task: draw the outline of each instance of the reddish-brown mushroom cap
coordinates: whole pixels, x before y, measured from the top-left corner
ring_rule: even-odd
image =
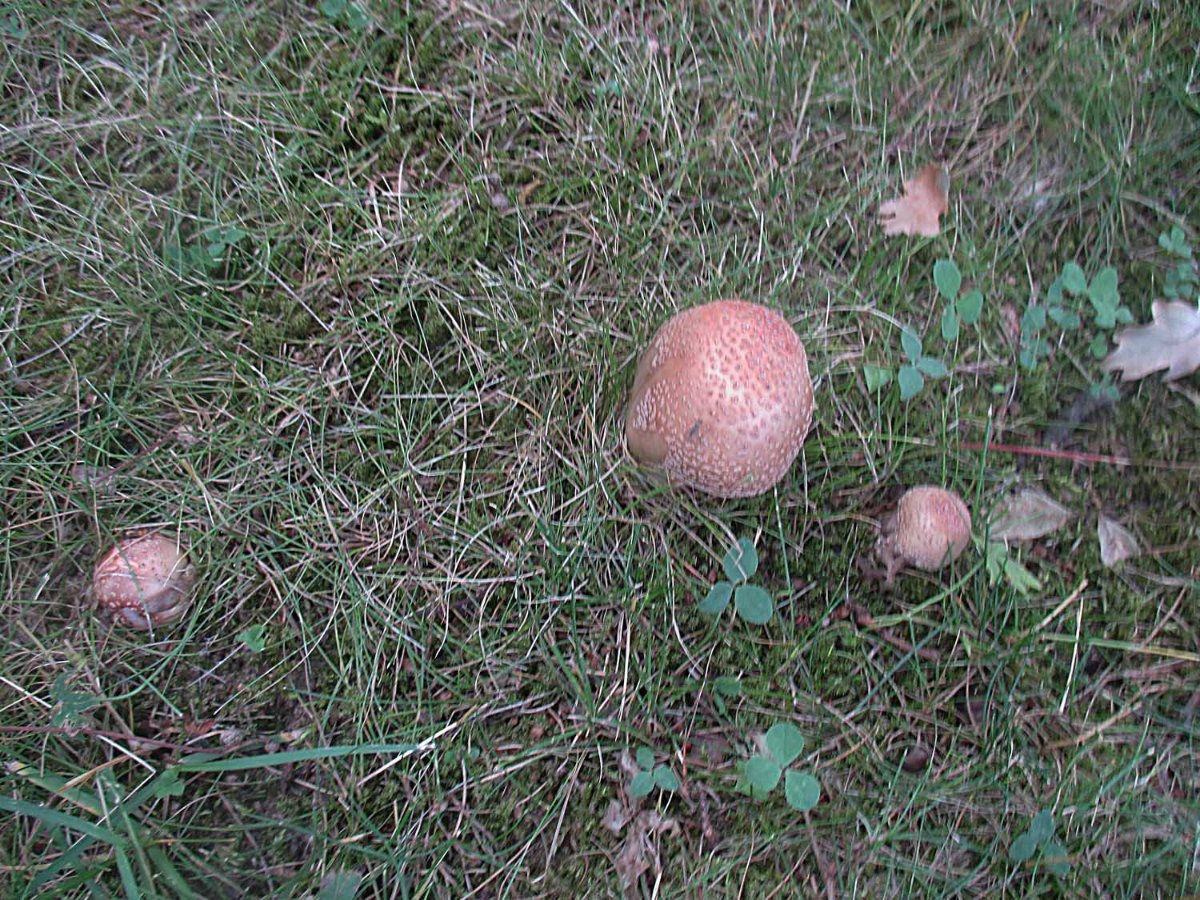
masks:
[[[909,565],[927,571],[934,571],[958,557],[970,542],[971,518],[968,508],[958,495],[942,488],[927,485],[912,488],[899,499],[894,522],[894,532],[888,537],[894,554]]]
[[[767,491],[785,475],[802,446],[812,420],[813,396],[804,347],[794,329],[781,314],[759,305],[736,299],[709,303],[680,312],[662,325],[638,364],[626,421],[626,439],[631,455],[641,463],[662,468],[672,480],[723,498],[749,496]]]
[[[137,628],[146,629],[175,621],[186,612],[195,575],[176,535],[153,532],[122,539],[97,562],[93,580],[93,594],[99,606],[113,613],[119,621]]]

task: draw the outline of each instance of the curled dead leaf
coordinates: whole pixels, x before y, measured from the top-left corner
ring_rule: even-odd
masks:
[[[678,822],[673,818],[665,817],[654,811],[648,810],[640,813],[629,822],[625,838],[614,862],[623,890],[628,890],[641,875],[653,867],[656,872],[662,871],[658,838],[665,833],[674,833],[678,831]]]
[[[186,424],[180,424],[171,430],[170,434],[179,444],[185,447],[193,447],[199,444],[202,439],[190,425]]]
[[[989,531],[989,539],[995,541],[1014,541],[1035,540],[1059,529],[1073,518],[1073,513],[1042,491],[1032,488],[1022,488],[999,504]]]
[[[1102,564],[1110,569],[1126,559],[1132,558],[1140,554],[1140,547],[1135,536],[1119,522],[1102,514],[1098,518],[1098,539],[1100,547]]]
[[[903,197],[884,202],[879,209],[879,219],[886,235],[903,234],[933,237],[940,233],[940,217],[948,210],[949,173],[938,164],[928,164],[911,180],[904,183],[905,193]]]
[[[615,835],[620,833],[631,818],[631,813],[625,805],[618,799],[611,800],[604,816],[601,820],[601,824]]]
[[[106,494],[112,493],[113,482],[116,475],[116,470],[108,467],[97,467],[81,464],[74,466],[71,472],[73,478],[81,484],[86,485]]]
[[[1000,320],[1003,331],[1009,342],[1015,346],[1019,344],[1021,335],[1020,316],[1012,303],[1006,302],[1000,307]]]
[[[1156,371],[1167,369],[1164,380],[1171,381],[1185,377],[1200,368],[1200,309],[1194,303],[1178,301],[1155,301],[1152,305],[1152,320],[1150,324],[1122,329],[1115,336],[1118,346],[1101,364],[1104,371],[1122,370],[1121,381],[1138,380]]]
[[[633,779],[641,770],[633,755],[627,749],[623,749],[617,757],[618,767],[622,779],[622,783],[627,783]]]
[[[619,780],[617,797],[611,800],[599,823],[613,834],[624,836],[613,860],[623,891],[628,891],[645,872],[653,868],[656,873],[661,872],[659,845],[661,835],[678,833],[679,828],[677,820],[650,809],[643,809],[641,800],[626,787],[642,769],[633,754],[624,749],[617,756]]]

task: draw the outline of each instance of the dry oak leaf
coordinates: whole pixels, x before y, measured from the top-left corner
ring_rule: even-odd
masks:
[[[903,234],[933,237],[940,233],[939,218],[948,210],[949,173],[938,164],[928,164],[914,178],[904,184],[905,196],[880,204],[879,217],[886,235]]]
[[[1125,560],[1140,555],[1141,551],[1136,538],[1131,531],[1119,522],[1102,514],[1098,518],[1097,528],[1102,564],[1110,569]]]
[[[662,873],[662,864],[660,852],[661,834],[677,834],[680,828],[676,819],[663,816],[654,810],[643,810],[629,822],[626,837],[613,862],[623,890],[629,894],[631,888],[643,874],[652,868],[656,877]]]
[[[1122,370],[1121,381],[1138,380],[1155,371],[1167,369],[1164,380],[1173,381],[1188,375],[1200,368],[1200,308],[1190,302],[1172,301],[1155,301],[1152,305],[1153,320],[1150,324],[1123,329],[1115,336],[1118,346],[1102,363],[1103,371]]]
[[[1073,513],[1042,491],[1034,488],[1023,488],[999,503],[988,536],[991,541],[1029,541],[1038,539],[1060,529],[1073,517]]]

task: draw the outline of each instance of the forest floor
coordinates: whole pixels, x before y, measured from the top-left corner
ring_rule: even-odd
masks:
[[[493,2],[16,3],[0,13],[0,599],[9,611],[0,654],[4,895],[189,897],[990,896],[1165,897],[1200,892],[1200,423],[1197,378],[1116,382],[1099,367],[1115,332],[1071,279],[1116,287],[1133,321],[1194,276],[1200,191],[1200,5],[1178,2],[717,3]],[[672,312],[735,295],[782,311],[804,340],[815,385],[815,425],[787,478],[758,498],[725,502],[663,484],[625,454],[623,415],[637,357]],[[178,533],[199,574],[188,615],[149,634],[121,627],[94,608],[91,569],[118,536],[145,528]],[[905,487],[928,482],[957,490],[972,509],[976,542],[951,569],[880,582],[869,570],[880,522]],[[751,541],[775,612],[765,626],[698,610],[737,539]],[[949,207],[936,237],[884,235],[877,209],[931,162],[950,173]],[[996,511],[1021,490],[1060,503],[1068,518],[1028,540],[991,540]],[[794,792],[749,790],[782,723],[805,739],[782,782],[820,787],[811,809]],[[944,333],[948,299],[933,277],[939,259],[983,305]],[[1141,554],[1108,566],[1097,536],[1100,521],[1120,523]]]

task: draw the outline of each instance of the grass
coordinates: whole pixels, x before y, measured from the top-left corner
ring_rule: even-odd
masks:
[[[1167,270],[1157,234],[1179,224],[1195,246],[1200,155],[1194,38],[1200,17],[1184,3],[757,4],[369,4],[369,25],[295,5],[21,3],[1,14],[0,377],[0,589],[7,611],[0,688],[5,761],[0,881],[11,896],[602,896],[643,865],[630,893],[865,896],[1036,895],[1163,897],[1200,891],[1197,576],[1200,428],[1193,394],[1147,379],[1074,432],[1073,450],[1134,458],[1129,468],[968,449],[987,440],[1031,447],[1099,372],[1070,339],[1033,372],[1019,372],[1007,322],[1069,262],[1118,268],[1123,301],[1143,320]],[[662,488],[623,456],[621,412],[636,356],[671,311],[729,294],[781,308],[804,337],[817,386],[817,423],[793,472],[772,495],[728,504]],[[1011,484],[1038,484],[1078,513],[1066,531],[1014,552],[1042,583],[1028,596],[989,581],[978,553],[944,576],[907,577],[887,592],[858,568],[898,487],[927,481],[959,488],[981,521]],[[158,524],[185,534],[203,571],[193,614],[152,637],[113,628],[88,606],[90,566],[117,533]],[[944,357],[954,371],[909,403],[865,388],[861,366],[898,363],[900,322],[941,352],[932,265],[949,257],[987,298],[983,318]],[[823,800],[809,815],[734,790],[756,736],[782,720],[799,726]],[[696,613],[727,547],[740,536],[753,537],[780,615],[763,629]],[[951,210],[939,239],[884,239],[873,210],[926,161],[946,160],[953,179]],[[1008,861],[1008,845],[1046,808],[1072,865],[1064,877]],[[645,745],[674,770],[681,786],[631,807],[621,753]],[[1116,571],[1102,568],[1093,533],[1100,510],[1133,526],[1151,552]],[[662,815],[606,828],[610,803]],[[741,691],[717,698],[716,679],[732,677]],[[261,652],[240,636],[261,625]]]

